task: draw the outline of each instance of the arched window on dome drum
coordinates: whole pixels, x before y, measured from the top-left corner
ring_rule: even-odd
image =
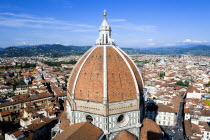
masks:
[[[102,36],[102,44],[104,44],[104,33]]]
[[[108,34],[106,34],[106,44],[108,44]]]

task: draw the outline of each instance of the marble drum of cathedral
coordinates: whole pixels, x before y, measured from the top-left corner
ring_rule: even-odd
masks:
[[[114,41],[111,37],[111,28],[108,23],[106,17],[106,12],[104,12],[104,18],[99,30],[100,33],[95,45],[83,55],[77,63],[72,72],[68,83],[68,87],[67,102],[66,106],[67,110],[67,114],[70,121],[71,125],[73,124],[87,121],[90,122],[104,131],[104,133],[108,139],[113,139],[121,130],[126,130],[137,136],[139,138],[141,123],[141,103],[143,91],[143,83],[141,75],[138,69],[132,60],[128,56],[128,55],[115,45]]]

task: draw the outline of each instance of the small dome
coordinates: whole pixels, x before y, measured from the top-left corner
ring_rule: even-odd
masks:
[[[161,128],[152,120],[147,118],[146,117],[143,121],[142,125],[144,126],[141,128],[140,135],[140,139],[143,140],[155,140],[153,139],[157,140],[161,140],[161,137],[162,133]]]
[[[116,135],[116,137],[112,140],[137,140],[137,137],[131,133],[125,130],[122,131]]]

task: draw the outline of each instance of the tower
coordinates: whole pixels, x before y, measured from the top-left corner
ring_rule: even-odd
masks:
[[[106,15],[106,10],[104,10],[104,15],[103,13],[104,18],[99,30],[100,34],[99,35],[99,39],[96,40],[96,45],[114,45],[114,41],[115,40],[111,39],[111,28],[108,23],[106,18],[107,14]]]
[[[143,83],[141,75],[139,71],[131,59],[120,49],[116,46],[114,42],[111,38],[111,28],[108,23],[106,17],[107,15],[105,10],[103,21],[99,31],[99,37],[96,42],[96,45],[86,52],[80,59],[75,66],[71,74],[68,84],[67,105],[66,105],[68,117],[70,119],[70,123],[73,124],[82,122],[87,121],[102,129],[108,140],[109,139],[113,139],[121,130],[126,130],[135,135],[139,138],[141,122],[141,118],[140,111],[142,106],[140,105],[143,92]]]

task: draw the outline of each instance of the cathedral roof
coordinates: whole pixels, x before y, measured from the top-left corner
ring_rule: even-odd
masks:
[[[99,139],[99,137],[103,135],[103,131],[99,128],[88,122],[84,122],[82,123],[77,123],[68,127],[61,133],[56,136],[53,140],[95,140]]]
[[[94,102],[103,102],[104,98],[108,102],[116,102],[137,99],[140,93],[143,89],[143,84],[141,76],[137,68],[130,58],[121,50],[117,47],[113,45],[109,46],[96,46],[92,48],[86,53],[83,56],[80,60],[76,65],[70,77],[68,85],[68,90],[70,94],[74,96],[74,99],[91,101]]]
[[[153,139],[157,140],[160,140],[161,138],[161,136],[162,132],[160,128],[153,120],[146,118],[143,120],[142,126],[143,125],[142,129],[141,127],[140,135],[140,139],[143,140],[155,140]]]
[[[119,132],[117,136],[114,136],[116,137],[112,140],[135,140],[138,138],[136,136],[129,132],[125,130],[124,130],[120,132]]]
[[[75,66],[71,74],[68,84],[68,92],[73,99],[85,101],[89,102],[104,103],[102,104],[132,100],[137,99],[136,102],[140,97],[140,93],[143,93],[143,83],[141,75],[133,61],[129,57],[128,55],[116,46],[113,42],[115,42],[111,38],[111,29],[108,24],[106,18],[106,11],[104,11],[104,19],[101,26],[100,30],[99,38],[95,46],[88,50],[81,58]]]

